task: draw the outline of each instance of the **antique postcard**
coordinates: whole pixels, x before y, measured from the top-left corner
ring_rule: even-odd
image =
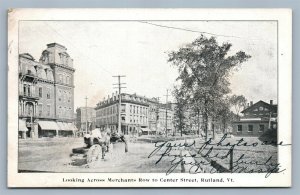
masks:
[[[291,125],[292,113],[292,15],[290,9],[9,9],[8,17],[8,187],[291,187],[292,129]]]

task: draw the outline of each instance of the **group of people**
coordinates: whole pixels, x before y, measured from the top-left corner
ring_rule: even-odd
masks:
[[[108,130],[101,131],[99,128],[95,128],[97,129],[91,130],[89,134],[85,135],[84,139],[86,144],[90,147],[95,144],[99,144],[101,148],[102,158],[103,160],[104,158],[106,153],[114,151],[113,150],[113,146],[112,142],[120,142],[120,141],[125,143],[125,153],[129,152],[128,151],[128,139],[123,134],[113,133],[112,133]]]

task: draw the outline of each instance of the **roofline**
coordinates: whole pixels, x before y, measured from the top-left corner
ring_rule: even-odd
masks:
[[[241,113],[243,113],[247,110],[260,102],[262,102],[268,105],[273,106],[277,106],[277,104],[272,104],[272,105],[268,103],[264,102],[266,101],[259,100],[259,101],[248,107],[241,111]]]

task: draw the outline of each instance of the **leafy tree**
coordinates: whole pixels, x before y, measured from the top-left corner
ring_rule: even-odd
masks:
[[[181,135],[181,137],[186,126],[185,119],[186,121],[186,101],[184,97],[183,91],[182,91],[175,87],[173,91],[173,94],[175,98],[175,101],[176,105],[174,111],[175,118],[174,119],[176,129],[179,129]]]
[[[223,97],[230,92],[229,85],[229,77],[231,72],[236,69],[251,57],[244,52],[240,51],[233,55],[227,55],[232,45],[229,43],[218,44],[215,37],[208,38],[202,35],[191,43],[187,44],[176,51],[173,51],[168,54],[168,62],[172,63],[172,65],[178,68],[179,74],[177,79],[180,83],[179,90],[183,90],[185,99],[199,115],[203,117],[205,135],[207,140],[208,117],[213,115],[215,111],[214,107],[216,100],[225,98]]]
[[[242,95],[232,95],[230,98],[229,102],[230,100],[230,102],[233,106],[234,107],[236,116],[239,118],[239,114],[241,111],[241,110],[245,108],[247,103],[247,99]]]
[[[222,125],[223,134],[224,133],[226,133],[226,130],[228,126],[234,119],[234,114],[230,109],[231,105],[230,100],[231,99],[227,97],[223,99],[219,99],[219,101],[217,101],[214,107],[215,108],[214,115],[217,119],[218,118]]]

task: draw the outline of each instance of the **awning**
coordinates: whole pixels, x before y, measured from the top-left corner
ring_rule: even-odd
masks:
[[[26,122],[23,120],[19,119],[19,131],[28,131],[28,128],[26,126]]]
[[[58,122],[57,123],[59,127],[59,130],[64,131],[74,131],[74,127],[72,126],[73,124],[72,123]]]
[[[59,128],[59,130],[65,130],[66,128],[63,122],[57,122],[57,124]]]
[[[40,126],[42,130],[59,130],[59,128],[56,122],[52,121],[38,121],[38,123]]]
[[[76,131],[77,131],[77,127],[72,123],[69,123],[69,125],[71,128],[71,130]]]

